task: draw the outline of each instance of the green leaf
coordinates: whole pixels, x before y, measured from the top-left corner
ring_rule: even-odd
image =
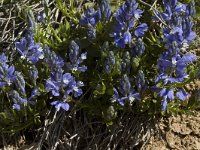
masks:
[[[99,83],[96,87],[96,90],[92,93],[95,95],[101,95],[105,94],[106,88],[105,84],[104,84],[102,81],[100,85]]]
[[[179,2],[186,4],[190,3],[192,1],[190,0],[182,0]]]
[[[195,17],[200,17],[200,7],[199,6],[195,6],[196,12]]]
[[[86,9],[92,7],[94,7],[94,3],[92,2],[88,2],[84,4],[84,6]]]
[[[101,22],[98,22],[96,26],[96,28],[97,32],[101,33],[103,30],[103,26]]]
[[[39,85],[38,83],[38,88],[41,93],[45,93],[46,91],[44,85],[40,83]]]
[[[0,114],[0,118],[6,119],[4,118],[6,118],[6,114],[2,112]]]

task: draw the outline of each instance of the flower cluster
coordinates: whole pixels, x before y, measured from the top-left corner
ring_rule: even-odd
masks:
[[[63,68],[65,64],[63,59],[61,57],[57,56],[55,52],[52,51],[51,52],[47,46],[44,51],[45,59],[44,57],[44,61],[50,69],[51,68],[50,76],[51,77],[46,80],[45,90],[46,88],[47,92],[51,92],[53,96],[57,97],[63,95],[63,100],[66,101],[70,96],[74,96],[76,98],[82,95],[83,93],[81,87],[84,86],[83,82],[81,81],[76,81],[76,78],[70,73],[65,71]],[[70,62],[67,62],[66,65],[68,71],[72,71],[72,73],[79,71],[80,72],[84,72],[88,69],[87,68],[86,66],[80,66],[81,63],[87,58],[86,55],[88,53],[82,53],[78,58],[80,51],[79,53],[79,48],[78,44],[74,41],[71,41],[71,43],[69,47],[69,58]],[[60,101],[56,101],[51,103],[53,105],[59,110],[61,106],[64,110],[68,110],[66,109],[69,108],[68,104],[65,102]]]
[[[140,100],[140,96],[139,93],[138,93],[133,89],[129,80],[129,79],[125,73],[122,78],[120,80],[120,86],[117,88],[112,89],[114,90],[114,96],[113,98],[115,102],[117,100],[118,101],[120,105],[124,105],[126,101],[127,102],[131,103],[134,102],[136,100]]]
[[[34,37],[34,31],[36,23],[35,23],[33,18],[28,13],[28,22],[29,22],[25,36],[18,42],[16,42],[16,48],[21,56],[21,59],[27,59],[29,63],[28,68],[29,75],[33,84],[37,85],[38,71],[37,66],[41,66],[38,64],[43,64],[46,68],[49,73],[47,79],[44,79],[46,83],[44,88],[46,93],[52,92],[51,93],[55,100],[50,105],[54,105],[57,110],[63,109],[67,111],[69,109],[69,105],[67,102],[68,98],[72,96],[76,98],[83,94],[81,87],[85,85],[80,81],[76,81],[76,77],[72,75],[77,72],[85,72],[88,68],[84,65],[82,65],[83,61],[87,58],[87,53],[80,53],[80,49],[78,45],[75,41],[71,41],[69,48],[68,59],[69,57],[69,62],[65,63],[66,62],[46,45],[44,45],[42,49],[40,42],[35,44]],[[38,87],[36,86],[33,89],[29,98],[26,98],[25,84],[26,84],[22,75],[19,71],[14,73],[14,66],[7,66],[3,66],[8,68],[6,69],[7,73],[7,79],[4,77],[7,81],[7,83],[2,82],[2,88],[3,84],[9,84],[14,80],[17,87],[20,92],[23,96],[23,99],[17,91],[11,91],[10,98],[11,96],[14,102],[13,108],[19,110],[21,109],[20,105],[25,102],[27,103],[34,104],[34,101],[37,96],[41,96]],[[2,55],[2,60],[7,59],[6,56]],[[86,16],[87,16],[92,12],[88,12]],[[92,21],[88,21],[92,24],[93,25]]]
[[[187,69],[187,65],[195,61],[198,58],[193,54],[187,53],[187,47],[191,44],[195,37],[195,33],[192,30],[193,23],[190,16],[194,14],[194,8],[191,7],[191,3],[187,5],[180,3],[175,0],[170,1],[164,0],[163,4],[165,9],[163,13],[158,13],[157,17],[158,16],[162,18],[166,22],[167,26],[164,27],[163,32],[163,42],[165,45],[166,51],[162,53],[158,61],[158,68],[161,74],[156,78],[156,83],[162,82],[166,88],[162,88],[159,93],[159,96],[163,97],[163,104],[162,109],[165,110],[167,105],[167,101],[175,99],[175,97],[181,100],[187,99],[190,95],[182,88],[176,88],[172,86],[175,83],[185,82],[183,81],[188,78]]]
[[[144,32],[147,31],[147,24],[143,23],[134,28],[137,22],[137,21],[141,16],[143,12],[142,10],[138,9],[138,2],[137,4],[135,0],[129,0],[125,2],[125,4],[120,7],[114,14],[116,21],[114,28],[114,31],[111,36],[115,38],[115,43],[116,47],[126,48],[125,47],[126,44],[131,44],[132,42],[132,35],[134,34],[136,38],[140,38],[140,37],[144,36]]]
[[[84,60],[87,59],[87,52],[81,54],[79,58],[78,56],[80,52],[80,49],[78,44],[74,41],[71,41],[71,43],[69,47],[69,61],[71,61],[66,64],[68,68],[69,69],[75,72],[77,71],[81,72],[85,72],[87,69],[87,67],[85,65],[81,66],[80,67],[81,62],[82,64]]]
[[[35,43],[34,38],[34,34],[33,29],[34,31],[35,24],[31,17],[28,15],[29,16],[28,19],[29,23],[28,28],[25,34],[25,38],[24,36],[19,42],[16,42],[16,48],[19,53],[20,54],[22,59],[27,59],[28,61],[29,62],[33,64],[37,63],[39,60],[44,58],[44,55],[42,47],[41,48],[40,43]]]
[[[36,96],[39,96],[40,94],[36,86],[35,88],[34,88],[29,98],[27,98],[27,96],[25,88],[25,81],[23,76],[21,72],[15,70],[15,67],[12,65],[8,65],[9,61],[8,62],[8,58],[3,52],[0,56],[0,88],[5,89],[6,92],[8,92],[9,97],[13,102],[13,109],[20,110],[22,106],[26,105],[28,103],[33,104],[32,100],[34,100]],[[9,91],[6,90],[7,88]]]
[[[110,5],[110,1],[108,0],[102,0],[100,6],[97,10],[96,12],[95,9],[91,7],[87,8],[87,9],[83,15],[81,17],[80,22],[79,20],[80,25],[87,27],[87,38],[90,40],[92,40],[96,38],[96,24],[100,21],[105,22],[109,21],[110,18],[112,13]]]
[[[11,66],[9,65],[8,64],[8,58],[3,52],[0,56],[0,87],[2,88],[6,86],[10,86],[15,80],[16,77],[14,73],[15,72],[15,68],[12,64]]]

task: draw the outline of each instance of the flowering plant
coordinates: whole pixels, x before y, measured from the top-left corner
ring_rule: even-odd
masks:
[[[192,28],[193,27],[192,18],[195,13],[193,2],[187,4],[181,3],[176,0],[163,0],[161,4],[157,4],[160,10],[156,10],[151,6],[152,11],[148,11],[150,5],[140,0],[127,0],[118,8],[114,10],[109,0],[102,0],[94,7],[90,6],[87,2],[80,4],[76,2],[63,6],[61,1],[57,1],[55,5],[59,11],[55,22],[52,22],[50,15],[50,8],[46,8],[36,19],[30,9],[27,12],[27,28],[22,37],[15,43],[16,55],[15,57],[16,61],[9,62],[8,56],[2,52],[0,56],[0,84],[2,100],[1,116],[6,116],[0,118],[6,120],[2,125],[2,132],[8,131],[12,126],[7,130],[6,126],[12,121],[26,122],[25,127],[42,121],[42,118],[47,111],[54,108],[58,111],[68,111],[76,106],[84,110],[89,114],[95,117],[99,117],[108,122],[112,122],[119,112],[129,109],[133,111],[142,112],[158,113],[167,111],[178,110],[188,105],[186,103],[190,95],[183,86],[200,75],[194,68],[194,64],[199,58],[188,50],[195,39],[196,35]],[[109,117],[107,113],[111,106],[114,110]],[[78,5],[84,5],[86,9],[79,9]]]

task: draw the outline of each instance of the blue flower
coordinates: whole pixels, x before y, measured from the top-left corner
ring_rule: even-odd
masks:
[[[88,40],[94,40],[96,37],[96,28],[90,25],[88,25],[87,32],[87,36]]]
[[[160,97],[166,96],[171,100],[175,99],[174,98],[174,91],[170,89],[164,88],[163,89],[162,88],[158,94]]]
[[[122,72],[126,72],[128,75],[130,73],[131,67],[131,60],[130,53],[127,51],[123,53],[122,63],[121,64]]]
[[[186,5],[181,3],[179,3],[175,8],[175,12],[179,13],[177,14],[185,13],[186,11]]]
[[[21,106],[23,106],[27,104],[27,100],[26,99],[21,97],[17,91],[13,90],[11,90],[10,92],[9,90],[8,96],[9,94],[9,98],[11,98],[14,104],[13,105],[13,109],[15,109],[19,111],[21,108]]]
[[[116,20],[116,22],[114,26],[114,32],[110,35],[115,38],[115,43],[116,47],[126,48],[125,47],[125,45],[131,43],[131,36],[130,29],[131,31],[134,25],[136,20],[138,20],[143,12],[142,10],[138,9],[137,10],[138,5],[135,0],[129,0],[125,2],[125,4],[120,7],[114,14],[114,16]]]
[[[189,16],[194,16],[195,12],[195,4],[192,0],[186,7],[185,17],[186,15],[186,17]]]
[[[72,77],[70,73],[65,73],[62,78],[62,82],[66,85],[64,86],[68,86],[70,83],[71,82],[73,81],[73,75]]]
[[[142,70],[139,70],[136,78],[136,84],[139,92],[143,92],[146,88],[147,86],[145,82],[145,78],[144,74]]]
[[[115,38],[115,43],[116,47],[126,48],[125,47],[126,44],[131,44],[132,39],[130,38],[132,38],[130,32],[128,31],[123,33],[118,32],[120,33],[113,33],[111,36]]]
[[[80,57],[78,57],[80,51],[79,50],[79,46],[75,41],[71,41],[69,48],[69,54],[70,62],[66,63],[67,68],[72,70],[75,71],[85,72],[87,69],[87,67],[83,65],[84,66],[80,66],[80,65],[83,61],[87,59],[87,51],[86,53],[82,53]]]
[[[161,81],[165,82],[164,83],[164,85],[168,84],[170,82],[171,83],[178,82],[178,80],[176,80],[176,79],[169,76],[163,73],[162,73],[159,75],[158,76],[155,81],[155,83],[159,83]],[[179,81],[182,82],[182,80]]]
[[[100,6],[101,13],[102,19],[104,19],[106,21],[110,19],[112,13],[110,5],[110,1],[108,0],[102,0]]]
[[[120,92],[120,94],[119,94],[117,89],[115,88],[113,89],[114,93],[113,97],[114,101],[117,100],[118,101],[120,105],[124,106],[125,102],[128,101],[131,103],[136,100],[140,100],[140,98],[139,93],[138,93],[133,90],[129,91],[131,92],[127,94],[129,95],[122,95],[124,94]],[[122,96],[120,96],[121,93]]]
[[[191,54],[186,54],[181,57],[179,56],[175,57],[171,57],[173,58],[171,60],[163,59],[162,58],[158,60],[158,67],[160,71],[162,74],[166,74],[170,72],[171,73],[175,72],[176,74],[176,78],[182,79],[182,82],[185,77],[186,79],[188,75],[186,74],[186,70],[187,64],[194,62],[197,58],[195,55]],[[163,75],[162,78],[158,77],[161,79],[166,79]],[[169,78],[168,81],[170,81]]]
[[[181,44],[184,39],[183,35],[183,31],[181,27],[175,27],[170,30],[166,29],[164,31],[164,41],[165,41],[167,46],[166,48],[170,47],[170,45],[172,45],[175,41],[177,44]]]
[[[75,96],[73,97],[78,97],[82,95],[83,93],[82,89],[79,88],[85,85],[83,83],[79,81],[80,82],[76,82],[74,78],[69,84],[69,86],[67,87],[69,87],[66,91],[65,95],[73,94]]]
[[[145,50],[145,48],[143,40],[141,38],[137,38],[137,39],[133,46],[132,52],[134,57],[139,56],[141,56]]]
[[[79,46],[76,42],[72,40],[69,47],[69,57],[71,62],[76,62],[77,60],[77,59],[79,52]]]
[[[21,93],[21,94],[26,95],[25,86],[25,81],[23,76],[21,72],[15,71],[15,77],[16,75],[15,80],[14,82],[16,86],[18,89],[18,91],[22,92]]]
[[[80,24],[84,26],[90,25],[95,26],[100,19],[101,17],[101,13],[99,8],[96,13],[95,9],[94,11],[94,8],[88,8],[85,12],[85,14],[83,14],[80,20]]]
[[[52,93],[52,95],[56,96],[60,96],[60,91],[63,91],[65,88],[70,89],[71,89],[71,87],[74,81],[74,77],[69,73],[67,73],[63,74],[63,70],[60,70],[60,72],[52,72],[51,74],[51,78],[49,78],[46,82],[45,88],[47,91],[47,92],[51,91]]]
[[[40,94],[39,90],[37,86],[35,86],[32,91],[31,93],[31,97],[40,96]]]
[[[142,10],[138,9],[137,10],[138,4],[135,0],[127,0],[124,5],[123,5],[115,12],[114,16],[116,17],[117,21],[121,23],[126,21],[129,20],[134,17],[136,20],[140,18],[140,17],[143,12]]]
[[[63,67],[64,65],[64,60],[59,56],[57,56],[55,52],[50,50],[49,47],[45,46],[44,51],[44,61],[48,66],[50,68],[53,70],[56,70]]]
[[[131,87],[131,83],[130,83],[129,79],[126,74],[122,76],[122,79],[120,79],[120,87],[119,85],[118,90],[115,88],[113,89],[114,93],[113,97],[115,101],[116,100],[121,104],[119,105],[124,105],[125,101],[129,101],[130,103],[136,100],[140,100],[140,96],[139,93],[138,93]],[[119,89],[119,93],[118,91]]]
[[[72,65],[73,64],[68,63],[66,64],[69,69],[72,69],[70,70],[77,72],[75,71],[85,72],[87,70],[87,66],[82,65],[84,66],[79,66],[79,62],[77,60],[77,63]]]
[[[131,36],[130,31],[129,33],[128,31],[124,33],[124,43],[126,44],[130,44],[131,42]]]
[[[1,53],[0,58],[0,63],[3,63],[4,64],[8,62],[8,57],[4,54],[6,53]]]
[[[41,95],[41,93],[40,93],[38,88],[36,85],[31,92],[31,96],[29,97],[27,101],[29,101],[27,102],[33,105],[36,103],[33,101],[36,97]]]
[[[28,60],[31,61],[32,64],[34,64],[38,62],[39,60],[44,58],[44,54],[43,50],[40,46],[40,43],[35,43],[37,44],[31,45],[29,46],[27,56]]]
[[[126,97],[120,97],[118,92],[116,88],[114,88],[113,91],[114,91],[114,95],[113,96],[114,100],[117,100],[118,101],[120,105],[124,106],[125,100],[128,98]]]
[[[114,68],[115,62],[115,57],[113,51],[109,51],[108,56],[105,61],[104,64],[104,66],[105,72],[109,74],[109,72],[110,74],[113,68]]]
[[[167,1],[169,0],[164,0],[164,4],[163,2],[165,9],[165,10],[163,14],[163,17],[165,13],[165,16],[169,16],[166,18],[162,18],[165,19],[167,21],[171,19],[172,15],[176,13],[181,14],[183,12],[185,12],[186,8],[186,6],[185,5],[180,3],[177,5],[177,0]]]
[[[30,67],[29,72],[29,76],[31,80],[32,80],[35,85],[36,83],[36,81],[38,77],[38,70],[37,69],[34,65]]]
[[[0,56],[0,88],[1,88],[8,85],[9,86],[14,82],[16,77],[15,72],[15,67],[13,65],[9,65],[7,64],[8,62],[8,58],[3,52]]]
[[[115,33],[111,36],[115,37],[114,42],[115,40],[115,46],[118,47],[125,48],[125,42],[124,37],[122,33]]]
[[[147,31],[148,27],[146,23],[143,23],[138,26],[137,27],[134,32],[135,36],[138,37],[143,37],[144,36],[144,32]]]
[[[81,63],[83,63],[83,61],[87,59],[87,53],[82,53],[80,57],[78,58],[76,57],[72,60],[75,60],[67,63],[66,64],[67,68],[73,70],[71,71],[75,71],[76,73],[76,71],[85,72],[87,70],[87,66],[84,65],[80,66]]]
[[[189,94],[184,90],[178,90],[176,93],[176,97],[180,99],[181,100],[185,100],[189,98],[190,94]]]
[[[10,66],[5,63],[0,63],[0,88],[1,88],[7,85],[9,86],[14,82],[16,77],[15,72],[15,70],[14,66]]]
[[[27,48],[28,44],[26,38],[24,37],[19,41],[21,42],[16,42],[16,48],[22,57],[26,57],[27,53]]]
[[[166,110],[168,98],[170,100],[174,100],[174,91],[170,89],[164,88],[163,89],[162,88],[158,94],[160,97],[163,97],[162,110]]]
[[[195,38],[196,36],[195,32],[192,31],[193,24],[191,20],[189,18],[185,18],[185,20],[184,18],[182,22],[183,36],[185,40],[186,40],[188,44],[191,44]]]
[[[22,107],[18,104],[13,104],[13,107],[11,107],[15,110],[19,111],[21,108]]]
[[[50,90],[52,93],[52,95],[57,96],[61,95],[60,94],[60,83],[56,81],[49,79],[46,81],[45,89],[49,92]]]
[[[21,42],[16,42],[16,48],[19,53],[20,54],[22,59],[23,59],[27,58],[29,62],[30,61],[33,64],[37,63],[40,60],[38,59],[42,59],[44,58],[44,54],[42,48],[40,47],[40,43],[33,44],[34,42],[34,41],[30,43],[32,44],[28,44],[28,42],[26,38],[23,38],[19,41]]]
[[[68,111],[70,106],[69,105],[68,103],[60,101],[53,101],[55,102],[51,102],[51,105],[55,106],[55,107],[57,110],[58,111],[61,109],[59,108],[65,109],[63,110]]]
[[[174,100],[175,96],[173,95],[175,95],[173,90],[171,89],[164,88],[160,90],[158,94],[160,97],[163,97],[162,110],[166,110],[168,100]],[[189,94],[184,90],[180,89],[179,88],[177,92],[176,90],[176,97],[181,100],[183,101],[184,100],[188,99],[190,95],[191,94]]]

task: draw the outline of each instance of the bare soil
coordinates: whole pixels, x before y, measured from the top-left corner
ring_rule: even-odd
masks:
[[[140,149],[149,150],[200,150],[200,111],[195,111],[194,114],[190,115],[182,115],[172,116],[167,118],[163,118],[161,122],[159,123],[160,131],[159,131],[152,136],[147,144],[142,148]],[[187,88],[192,92],[196,91],[197,95],[197,100],[200,104],[200,80],[196,80],[195,82],[187,85]]]
[[[168,118],[163,119],[159,125],[161,130],[161,134],[156,134],[150,138],[150,141],[141,149],[148,150],[200,150],[200,112],[198,111],[192,115],[186,116],[188,115],[182,115],[172,116]]]

